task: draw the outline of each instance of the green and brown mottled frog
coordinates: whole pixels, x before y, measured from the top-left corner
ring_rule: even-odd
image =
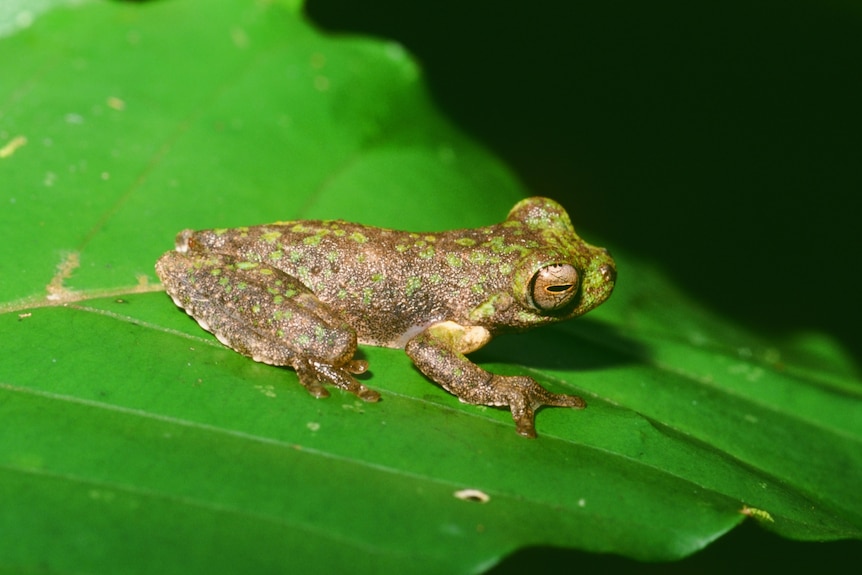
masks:
[[[584,408],[585,402],[578,396],[550,393],[530,377],[495,375],[472,363],[463,355],[479,349],[497,334],[519,331],[580,316],[605,301],[614,288],[616,273],[613,259],[606,250],[588,245],[577,236],[563,207],[548,198],[533,197],[517,203],[504,222],[493,226],[436,233],[416,233],[377,228],[343,221],[291,221],[251,227],[180,232],[175,250],[162,255],[155,268],[172,300],[225,345],[259,362],[294,368],[302,385],[317,398],[329,395],[323,384],[335,385],[373,403],[381,396],[352,377],[367,370],[367,361],[353,359],[358,343],[404,349],[420,371],[465,403],[509,407],[520,435],[535,437],[534,411],[542,405]]]

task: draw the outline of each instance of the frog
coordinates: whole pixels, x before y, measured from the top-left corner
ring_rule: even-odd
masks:
[[[495,336],[523,331],[581,316],[607,300],[616,284],[616,265],[608,250],[588,244],[577,235],[565,209],[553,199],[533,196],[517,202],[501,224],[439,232],[400,231],[339,220],[298,220],[246,227],[180,231],[174,249],[161,256],[154,267],[166,291],[175,303],[226,346],[258,362],[295,369],[300,384],[314,397],[329,397],[328,385],[340,388],[366,402],[377,402],[381,395],[354,377],[367,371],[368,361],[357,358],[358,344],[402,349],[421,373],[464,403],[509,409],[519,435],[536,438],[535,413],[543,405],[583,409],[587,405],[581,396],[550,392],[529,376],[492,374],[466,357],[484,346]]]

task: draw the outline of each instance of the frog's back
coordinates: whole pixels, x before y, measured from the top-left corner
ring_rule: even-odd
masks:
[[[246,260],[271,265],[298,279],[322,300],[340,313],[356,331],[361,343],[400,348],[414,335],[437,321],[451,320],[466,323],[468,313],[488,297],[488,293],[504,289],[518,250],[494,254],[490,247],[496,226],[439,233],[404,232],[333,220],[287,222],[244,228],[195,232],[194,242],[211,251],[236,254]]]

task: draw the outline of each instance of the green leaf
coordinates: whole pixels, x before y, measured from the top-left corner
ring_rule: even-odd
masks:
[[[854,367],[831,342],[815,333],[791,342],[764,342],[710,314],[666,283],[659,270],[617,252],[621,283],[611,301],[580,321],[494,341],[474,358],[499,373],[529,373],[551,389],[578,392],[589,400],[587,410],[544,409],[537,417],[538,440],[521,439],[506,411],[465,405],[421,377],[401,351],[363,347],[372,371],[364,383],[382,392],[384,401],[369,405],[337,391],[326,401],[309,397],[291,371],[258,364],[220,345],[161,294],[152,266],[180,229],[234,226],[297,218],[338,218],[416,230],[437,230],[498,222],[524,191],[501,163],[446,122],[435,110],[423,87],[421,70],[399,46],[374,39],[323,36],[306,23],[296,2],[174,0],[148,3],[56,3],[25,28],[1,24],[0,139],[0,337],[4,346],[0,382],[0,568],[76,572],[280,572],[297,567],[309,572],[378,572],[411,566],[418,573],[478,572],[528,544],[572,547],[653,561],[684,558],[750,517],[782,535],[800,539],[860,538],[862,531],[860,382]]]

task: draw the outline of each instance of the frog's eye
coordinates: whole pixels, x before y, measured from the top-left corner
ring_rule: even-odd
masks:
[[[569,264],[555,264],[543,267],[533,276],[530,290],[532,302],[537,309],[544,311],[555,311],[569,304],[577,294],[579,285],[579,275],[577,270]]]

